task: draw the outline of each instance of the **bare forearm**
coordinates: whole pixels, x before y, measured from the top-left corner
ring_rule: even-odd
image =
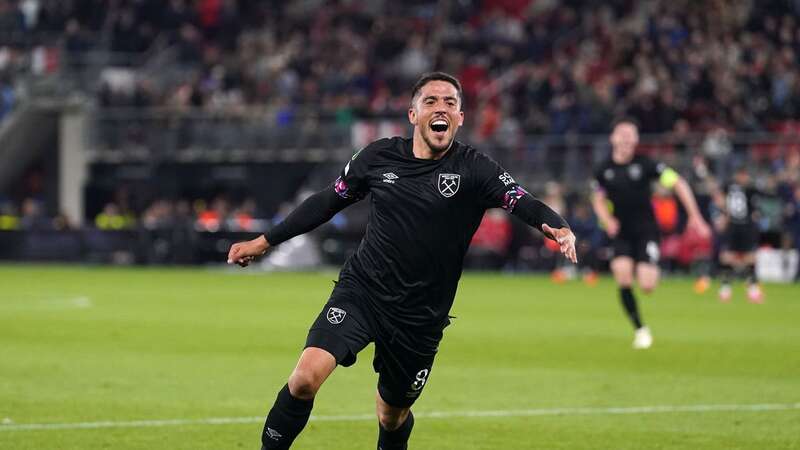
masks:
[[[701,217],[701,215],[694,195],[688,183],[681,177],[675,185],[675,193],[686,211],[688,216],[693,217]]]
[[[592,204],[595,214],[603,225],[607,225],[612,220],[612,216],[607,206],[605,196],[595,193],[592,197]]]

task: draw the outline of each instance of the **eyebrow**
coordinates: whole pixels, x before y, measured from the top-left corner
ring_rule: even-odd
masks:
[[[423,98],[423,101],[426,101],[430,99],[437,100],[439,97],[435,95],[428,95]],[[446,96],[444,97],[443,97],[446,101],[449,100],[457,101],[457,98],[453,96]]]

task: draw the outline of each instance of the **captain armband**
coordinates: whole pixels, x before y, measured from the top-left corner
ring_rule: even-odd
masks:
[[[680,178],[679,174],[671,168],[667,168],[662,171],[659,179],[659,183],[666,188],[671,189],[675,186]]]

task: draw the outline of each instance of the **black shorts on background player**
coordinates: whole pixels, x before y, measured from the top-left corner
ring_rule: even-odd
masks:
[[[748,253],[753,252],[757,249],[758,243],[758,231],[754,224],[736,224],[730,223],[722,236],[720,248],[724,251],[729,251],[737,253]]]
[[[627,235],[617,235],[612,241],[613,256],[616,257],[626,256],[632,258],[635,262],[639,262],[653,264],[658,264],[660,257],[660,241],[657,230],[649,232]]]

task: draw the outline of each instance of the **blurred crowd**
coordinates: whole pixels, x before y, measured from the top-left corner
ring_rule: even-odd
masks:
[[[184,233],[263,233],[289,213],[308,193],[302,190],[295,199],[285,203],[273,214],[265,214],[254,198],[234,196],[223,193],[204,198],[156,198],[145,201],[131,198],[130,191],[120,189],[107,196],[87,228],[105,231],[167,232],[178,230]],[[559,249],[543,238],[540,234],[498,208],[487,212],[473,239],[468,258],[468,267],[488,269],[541,269],[558,264]],[[777,160],[774,172],[753,177],[753,188],[758,192],[755,217],[760,235],[760,246],[781,249],[800,249],[800,152],[785,160]],[[578,239],[579,268],[587,273],[594,273],[604,268],[611,256],[607,236],[600,226],[589,203],[588,186],[548,181],[536,195],[567,218]],[[714,260],[715,244],[686,233],[684,225],[686,218],[676,198],[670,191],[659,187],[653,192],[652,205],[662,236],[661,250],[663,267],[668,270],[692,270],[698,264]],[[63,215],[51,217],[44,213],[43,203],[35,197],[27,197],[18,207],[12,201],[0,199],[0,231],[18,230],[59,231],[74,229]],[[711,224],[722,214],[712,200],[713,193],[730,180],[715,178],[711,161],[698,156],[683,174],[693,185],[701,211]],[[317,235],[335,240],[360,240],[367,211],[355,209],[346,210],[331,220],[332,225]]]
[[[71,72],[97,70],[93,82],[81,84],[99,106],[130,111],[158,108],[162,117],[177,112],[205,112],[214,117],[254,117],[265,111],[274,123],[251,123],[267,137],[238,125],[197,120],[179,129],[172,145],[181,148],[181,133],[198,136],[185,146],[205,143],[216,148],[239,148],[250,132],[255,146],[317,145],[334,137],[334,128],[317,127],[281,134],[279,129],[304,122],[311,116],[325,119],[348,140],[352,124],[359,119],[402,118],[408,106],[409,88],[422,71],[443,70],[454,74],[463,82],[469,139],[490,150],[505,147],[525,155],[499,155],[524,164],[537,158],[544,161],[519,170],[562,182],[541,187],[541,195],[565,214],[583,239],[586,255],[603,248],[604,236],[585,201],[586,177],[605,144],[569,145],[570,136],[605,133],[613,119],[624,115],[637,119],[645,136],[641,149],[687,173],[701,196],[707,195],[707,184],[728,180],[732,167],[754,162],[762,176],[756,177],[766,210],[761,228],[768,234],[780,229],[787,242],[800,247],[798,144],[780,139],[800,135],[800,0],[709,0],[705,1],[457,0],[448,2],[368,0],[0,0],[0,120],[20,102],[19,74],[70,76]],[[200,231],[257,231],[273,220],[257,210],[255,201],[241,198],[234,205],[224,196],[203,199],[153,199],[135,206],[110,196],[88,214],[99,229],[158,229],[183,224]],[[504,215],[489,213],[473,244],[489,266],[511,255],[525,254],[525,237]],[[64,217],[43,215],[43,202],[28,194],[0,201],[0,229],[70,228]],[[665,236],[679,232],[682,221],[673,197],[657,191],[653,201]],[[111,146],[136,124],[141,142],[159,149],[146,139],[172,129],[157,120],[151,129],[126,118],[121,131],[108,125]],[[556,135],[562,140],[550,146],[521,139],[527,135]],[[778,133],[767,140],[734,140],[763,131]],[[665,239],[665,256],[682,252]],[[645,139],[650,133],[664,133],[656,145]]]
[[[219,195],[209,200],[199,198],[194,200],[157,198],[140,209],[131,207],[125,196],[119,196],[103,204],[102,208],[87,225],[98,230],[111,231],[138,230],[163,230],[177,228],[193,229],[199,232],[217,232],[221,231],[244,232],[265,231],[269,222],[259,213],[255,200],[249,197],[238,203],[232,203],[225,195]],[[28,230],[33,231],[63,231],[77,228],[62,213],[52,217],[45,212],[44,202],[34,197],[25,197],[19,205],[9,200],[0,199],[0,231]]]
[[[0,74],[26,36],[42,36],[39,42],[59,45],[67,62],[89,50],[105,50],[129,56],[114,59],[117,66],[134,66],[141,56],[168,52],[169,59],[156,70],[107,70],[97,96],[100,105],[126,107],[161,106],[239,112],[262,108],[277,111],[283,124],[306,112],[328,115],[345,122],[357,117],[396,116],[406,111],[409,86],[421,72],[439,68],[457,75],[464,83],[468,116],[483,136],[504,132],[564,134],[604,132],[613,117],[624,114],[638,118],[644,133],[723,128],[738,131],[754,131],[784,127],[800,114],[800,57],[800,3],[788,0],[635,1],[527,0],[461,0],[452,2],[371,0],[302,0],[1,0],[0,5]]]

